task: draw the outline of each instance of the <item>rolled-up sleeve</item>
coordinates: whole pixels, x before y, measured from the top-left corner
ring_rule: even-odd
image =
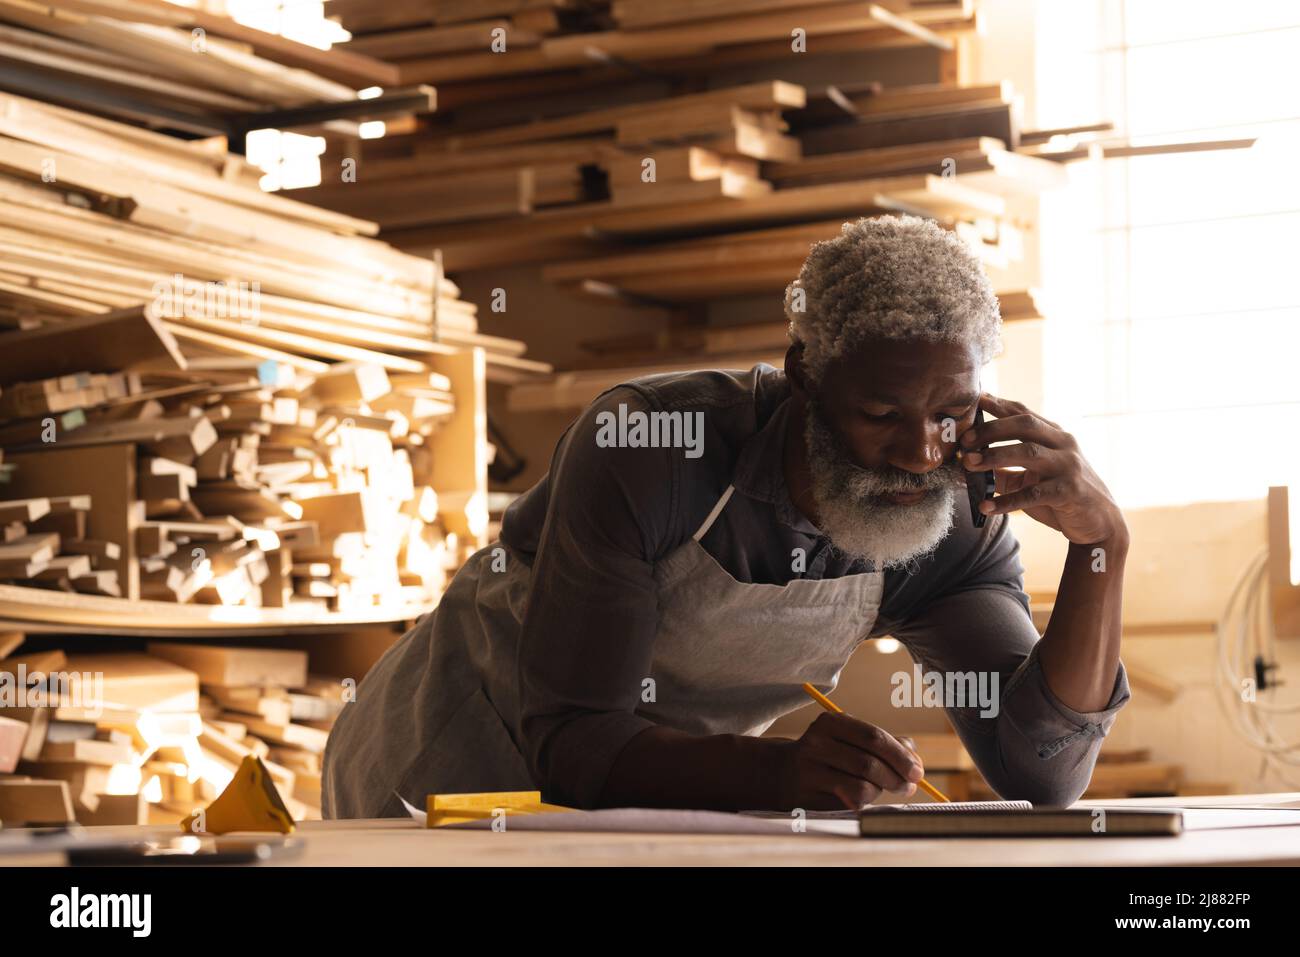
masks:
[[[973,674],[990,686],[997,677],[996,708],[947,706],[950,719],[985,780],[1003,799],[1019,799],[1045,806],[1069,806],[1086,791],[1103,741],[1130,695],[1126,670],[1120,662],[1109,702],[1102,711],[1079,712],[1065,705],[1049,687],[1038,659],[1040,638],[1031,618],[1028,598],[1022,589],[1023,569],[1018,558],[1019,545],[1005,520],[989,523],[970,557],[959,565],[956,574],[937,596],[919,606],[906,620],[895,623],[890,632],[904,644],[926,672]]]
[[[672,533],[679,464],[671,449],[606,446],[597,441],[605,412],[616,414],[621,403],[630,411],[651,411],[650,401],[636,390],[620,387],[599,398],[572,426],[558,445],[549,476],[549,499],[533,565],[528,600],[522,622],[518,656],[520,723],[517,736],[532,774],[548,801],[579,807],[594,807],[615,759],[630,739],[654,723],[635,713],[650,669],[659,616],[652,562]]]

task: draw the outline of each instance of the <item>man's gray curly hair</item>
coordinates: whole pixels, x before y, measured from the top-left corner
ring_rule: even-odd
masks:
[[[961,239],[927,219],[906,215],[865,218],[843,225],[841,236],[814,244],[796,280],[786,288],[785,309],[793,339],[804,344],[804,370],[816,382],[832,360],[852,351],[865,337],[962,341],[974,344],[983,363],[1001,352],[999,303],[976,255]]]

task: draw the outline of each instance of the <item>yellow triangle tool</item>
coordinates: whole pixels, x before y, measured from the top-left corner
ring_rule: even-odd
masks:
[[[426,827],[431,828],[481,819],[489,819],[499,812],[509,814],[527,814],[569,811],[574,809],[567,807],[543,803],[540,791],[518,791],[514,792],[490,792],[428,795],[426,799]]]
[[[236,831],[291,833],[295,830],[292,816],[285,806],[265,766],[256,755],[247,755],[242,760],[232,781],[207,808],[189,815],[181,824],[183,830],[193,833],[224,834]]]

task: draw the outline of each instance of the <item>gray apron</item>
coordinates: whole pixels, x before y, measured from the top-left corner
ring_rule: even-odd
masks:
[[[398,795],[422,809],[426,794],[537,789],[514,737],[520,714],[515,672],[519,634],[532,570],[512,555],[504,572],[492,572],[495,544],[476,553],[456,576],[435,612],[425,617],[381,658],[358,688],[356,700],[346,706],[331,733],[324,757],[323,813],[327,818],[400,816],[405,813]],[[880,606],[884,574],[874,571],[824,580],[795,579],[785,585],[737,582],[699,543],[734,494],[729,485],[693,537],[654,565],[660,613],[651,666],[655,700],[641,704],[636,713],[660,724],[698,735],[727,733],[760,735],[779,717],[809,703],[801,686],[806,680],[824,692],[832,691],[849,656],[871,631]]]

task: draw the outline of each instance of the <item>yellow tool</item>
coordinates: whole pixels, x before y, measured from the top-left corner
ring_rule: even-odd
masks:
[[[243,759],[230,783],[214,801],[204,810],[194,812],[180,824],[185,831],[195,833],[223,834],[238,831],[293,833],[295,823],[277,791],[266,767],[256,755],[247,755]]]
[[[493,817],[499,809],[507,814],[528,814],[567,811],[574,810],[567,807],[543,803],[540,791],[519,791],[515,792],[490,792],[428,795],[426,799],[426,827],[431,828]]]

